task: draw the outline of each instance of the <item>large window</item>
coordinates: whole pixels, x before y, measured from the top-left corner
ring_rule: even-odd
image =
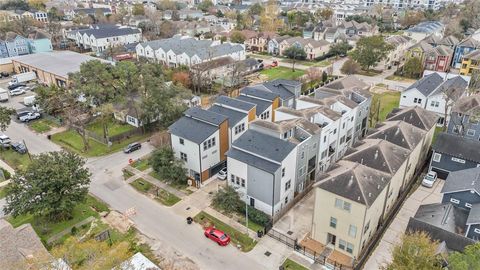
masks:
[[[180,156],[181,160],[185,161],[186,163],[187,161],[187,154],[182,152],[180,152]]]
[[[433,158],[432,157],[433,161],[438,162],[440,162],[441,158],[441,154],[437,153],[434,153]]]
[[[345,210],[349,212],[350,212],[351,208],[351,204],[350,203],[337,198],[335,200],[335,207],[341,209]]]
[[[291,184],[291,180],[288,180],[285,184],[285,190],[286,192],[289,188],[290,190]]]
[[[243,122],[242,124],[235,126],[235,129],[234,132],[236,136],[237,134],[243,132],[245,129],[245,125]]]
[[[356,236],[357,231],[357,227],[353,225],[350,225],[349,228],[349,236],[352,236],[350,237],[355,238]]]
[[[337,223],[337,219],[333,217],[331,217],[330,220],[330,227],[335,228],[336,228]]]
[[[207,150],[216,145],[216,141],[214,136],[213,138],[212,138],[208,140],[203,143],[203,149],[204,151]]]

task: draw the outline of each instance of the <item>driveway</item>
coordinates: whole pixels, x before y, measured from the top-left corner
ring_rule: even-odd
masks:
[[[445,181],[439,179],[431,189],[423,186],[419,186],[416,191],[409,196],[405,201],[400,210],[385,232],[377,246],[370,256],[364,267],[365,270],[374,269],[380,269],[388,263],[392,262],[392,251],[395,246],[401,244],[401,236],[405,233],[409,220],[409,218],[414,216],[420,205],[437,203],[441,202],[442,196],[441,192]]]

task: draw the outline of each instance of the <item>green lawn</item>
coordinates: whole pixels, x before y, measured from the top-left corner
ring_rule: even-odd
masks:
[[[306,66],[311,67],[325,67],[331,64],[329,60],[316,61],[316,60],[309,61],[305,60],[297,60],[296,63],[297,64]],[[293,63],[293,60],[291,59],[285,58],[284,60],[283,58],[279,61],[287,63]]]
[[[26,168],[26,167],[30,162],[30,160],[28,154],[20,154],[11,149],[0,149],[0,159],[7,163],[11,167],[16,170],[20,170]]]
[[[86,202],[78,205],[73,209],[73,217],[72,219],[60,222],[53,222],[41,217],[35,217],[31,215],[22,215],[14,218],[9,216],[8,220],[15,228],[23,224],[30,223],[36,232],[43,241],[46,241],[53,236],[58,233],[91,216],[98,217],[99,215],[97,211],[99,212],[108,210],[108,206],[91,196],[87,196]],[[95,211],[93,208],[98,209]]]
[[[133,129],[134,129],[134,127],[128,124],[124,123],[122,123],[112,118],[108,122],[107,127],[108,125],[108,134],[109,136],[113,136],[127,132]],[[96,120],[89,124],[88,123],[87,129],[90,131],[95,133],[100,136],[103,136],[104,132],[103,131],[103,125],[102,121],[98,120]]]
[[[254,239],[250,238],[247,234],[240,232],[228,225],[214,217],[202,211],[194,217],[194,221],[200,224],[204,227],[213,226],[218,229],[223,231],[231,237],[231,242],[237,245],[241,245],[242,252],[247,252],[253,249],[257,243]]]
[[[305,267],[290,259],[286,259],[282,266],[283,266],[285,270],[307,270],[309,269]]]
[[[135,161],[132,165],[135,168],[141,171],[143,171],[147,170],[150,166],[149,167],[149,162],[148,158],[143,158],[145,159],[140,159]]]
[[[167,184],[173,188],[180,190],[185,191],[188,193],[192,193],[191,192],[188,188],[188,186],[186,182],[183,184],[176,183],[170,182],[168,182],[163,179],[159,176],[157,172],[153,171],[148,174],[158,180],[163,182]]]
[[[0,187],[0,199],[5,198],[6,196],[6,186],[2,186],[4,187]]]
[[[58,127],[58,124],[53,121],[45,118],[30,122],[28,126],[36,132],[38,133],[42,133],[50,131],[52,128],[53,127]]]
[[[380,108],[378,118],[378,122],[383,122],[386,118],[386,117],[394,108],[398,108],[400,99],[400,92],[396,91],[388,91],[380,94],[376,93],[373,93],[372,104],[376,104],[379,100],[380,102]],[[374,105],[371,106],[372,109],[376,109]],[[372,122],[376,122],[373,120],[372,118]]]
[[[123,176],[125,180],[133,176],[134,174],[129,171],[125,169],[123,169],[122,172],[123,172]]]
[[[294,73],[290,67],[283,67],[279,66],[274,68],[266,69],[261,71],[260,74],[265,75],[267,76],[269,80],[280,79],[289,79],[293,80],[298,78],[305,74],[305,71],[297,69],[296,69]]]
[[[129,184],[137,190],[145,194],[154,194],[156,200],[167,206],[171,206],[175,204],[181,200],[181,199],[176,196],[173,194],[163,189],[159,188],[158,189],[158,193],[156,187],[147,181],[141,178],[138,178]]]
[[[405,82],[412,82],[412,83],[416,81],[417,80],[405,77],[395,75],[391,75],[385,78],[385,79],[389,80]]]
[[[83,141],[80,135],[76,132],[72,130],[68,130],[63,132],[52,135],[52,141],[62,146],[68,150],[72,151],[84,156],[89,157],[101,156],[115,152],[116,152],[122,149],[130,143],[143,140],[148,136],[148,134],[134,135],[127,139],[120,142],[114,142],[111,147],[109,147],[92,139],[89,139],[89,150],[86,152],[83,151]]]

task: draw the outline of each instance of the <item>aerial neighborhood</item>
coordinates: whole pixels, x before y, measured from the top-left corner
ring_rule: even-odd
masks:
[[[180,0],[7,0],[0,3],[0,270],[35,269],[70,270],[90,269],[151,270],[243,269],[407,270],[475,270],[480,263],[480,0],[383,1],[379,0],[315,1],[258,0],[254,1],[209,0],[190,1]]]

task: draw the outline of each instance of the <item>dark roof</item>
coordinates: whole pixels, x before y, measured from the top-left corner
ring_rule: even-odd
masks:
[[[253,87],[249,86],[244,88],[240,91],[241,95],[252,96],[267,100],[273,101],[274,99],[278,97],[278,94],[273,93],[268,91],[264,89],[260,89]]]
[[[429,96],[442,82],[443,84],[443,79],[440,75],[436,73],[432,73],[424,77],[417,81],[405,90],[406,91],[413,89],[416,89],[425,96]]]
[[[476,203],[478,204],[473,204],[469,212],[468,218],[466,222],[467,225],[476,224],[480,224],[480,203]]]
[[[397,121],[395,120],[403,121],[422,129],[428,131],[434,126],[435,126],[438,120],[438,117],[436,113],[428,111],[422,108],[417,106],[412,106],[414,107],[398,108],[394,109],[387,117],[387,121]]]
[[[441,192],[443,193],[447,193],[468,190],[473,190],[477,192],[480,197],[480,167],[476,168],[472,168],[463,170],[455,171],[450,172],[446,180]]]
[[[278,162],[282,162],[286,157],[289,154],[295,149],[295,144],[281,139],[277,138],[249,129],[243,134],[233,143],[232,147],[241,150],[263,157],[270,160]]]
[[[469,139],[459,136],[442,132],[437,137],[432,147],[434,151],[439,153],[446,154],[459,158],[469,160],[475,162],[480,163],[480,151],[477,150],[480,149],[480,142],[478,141]]]
[[[256,104],[248,102],[243,101],[238,99],[234,99],[226,96],[219,96],[215,101],[216,104],[220,104],[225,105],[236,108],[243,111],[249,111],[255,107],[257,105]]]
[[[247,96],[243,95],[241,95],[236,98],[236,99],[241,100],[247,102],[256,104],[256,115],[258,116],[264,112],[268,107],[272,105],[272,103],[268,101],[263,100],[252,97]]]
[[[79,30],[78,32],[83,35],[83,34],[87,34],[88,36],[92,35],[96,38],[102,38],[120,36],[124,35],[137,34],[142,32],[137,28],[123,27],[111,26],[113,27],[101,27],[97,29],[93,29]]]
[[[184,114],[186,116],[212,124],[216,126],[218,126],[226,120],[227,120],[227,117],[223,115],[213,112],[202,109],[198,107],[192,107],[187,110]]]
[[[412,150],[422,141],[426,133],[426,131],[402,121],[387,121],[379,125],[377,125],[376,129],[370,131],[370,135],[366,138],[373,139],[382,139],[390,142],[401,147]]]
[[[365,205],[368,207],[372,205],[378,196],[388,184],[391,178],[389,174],[383,172],[366,166],[359,163],[343,160],[340,161],[324,174],[316,185],[317,187],[351,200]]]
[[[436,89],[430,94],[433,95],[438,93],[442,93],[454,101],[456,101],[463,95],[466,90],[468,86],[468,82],[465,80],[460,76],[455,76],[455,77],[448,79],[444,82]]]
[[[480,115],[480,94],[474,94],[469,96],[465,96],[461,98],[456,102],[452,108],[452,112],[455,112],[464,114],[472,116],[476,116]]]
[[[281,165],[277,163],[274,163],[251,154],[242,151],[234,148],[232,148],[227,152],[227,156],[234,159],[242,162],[249,165],[268,172],[273,174],[274,173],[279,169]]]
[[[209,111],[226,116],[228,119],[228,124],[230,128],[234,127],[236,124],[244,118],[247,117],[247,113],[245,113],[231,109],[226,107],[222,107],[217,105],[213,105],[213,106],[209,108]]]
[[[169,127],[169,132],[177,136],[199,144],[203,142],[218,130],[218,127],[214,125],[185,116],[183,116],[174,123]]]

